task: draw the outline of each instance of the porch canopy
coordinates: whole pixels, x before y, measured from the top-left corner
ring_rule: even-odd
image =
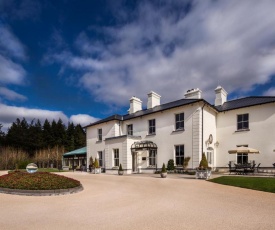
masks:
[[[63,155],[64,158],[71,158],[85,156],[86,158],[87,148],[88,147],[82,147],[84,148],[77,149],[73,151],[69,152],[68,152],[64,154]]]
[[[255,153],[257,154],[260,153],[259,150],[257,150],[252,148],[246,147],[240,146],[242,147],[237,147],[236,149],[230,150],[228,152],[229,154],[244,153],[252,154]]]
[[[131,147],[131,150],[157,150],[157,145],[151,141],[141,141],[139,142],[134,142]]]

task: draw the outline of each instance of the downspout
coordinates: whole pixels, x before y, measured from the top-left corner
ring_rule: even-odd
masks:
[[[204,132],[204,115],[203,111],[205,110],[203,110],[206,104],[205,102],[202,108],[202,143],[201,150],[203,155],[203,146],[204,140],[203,136]]]

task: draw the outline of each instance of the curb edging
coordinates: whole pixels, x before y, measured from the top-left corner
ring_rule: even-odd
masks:
[[[80,186],[72,188],[64,189],[46,190],[25,190],[17,189],[1,188],[0,186],[0,193],[16,195],[35,196],[51,196],[64,195],[76,193],[81,191],[84,189],[82,185],[80,185]]]

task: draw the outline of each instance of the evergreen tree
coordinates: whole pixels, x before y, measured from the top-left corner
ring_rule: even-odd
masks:
[[[76,124],[75,130],[75,134],[74,138],[75,142],[73,143],[75,143],[75,147],[76,149],[79,148],[86,146],[86,135],[83,129],[79,123],[77,126]]]
[[[0,122],[0,147],[5,145],[5,134],[2,130],[3,126]]]
[[[73,122],[71,124],[69,121],[68,126],[68,127],[66,131],[66,151],[73,151],[75,148],[76,150],[75,145],[75,126]]]
[[[44,121],[43,128],[43,138],[44,144],[43,146],[44,148],[53,147],[54,143],[52,142],[54,142],[52,134],[52,127],[49,121],[47,119]]]

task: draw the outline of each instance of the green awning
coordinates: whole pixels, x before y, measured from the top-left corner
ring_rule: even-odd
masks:
[[[84,147],[70,152],[68,152],[64,154],[63,153],[63,157],[67,157],[76,155],[77,156],[82,155],[86,155],[87,153],[87,147]]]

